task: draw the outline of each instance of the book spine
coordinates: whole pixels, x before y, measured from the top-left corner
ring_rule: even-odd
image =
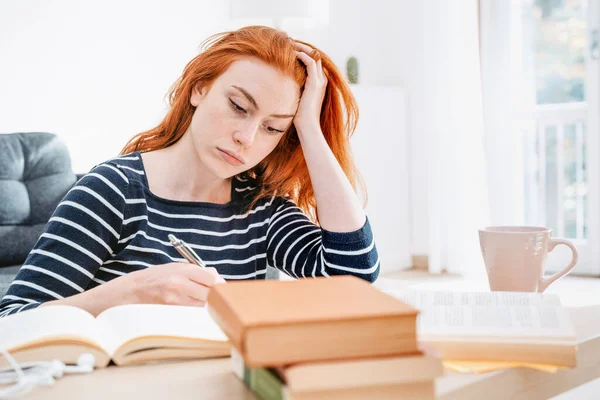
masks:
[[[252,368],[250,376],[250,388],[263,400],[285,400],[285,389],[283,384],[271,369],[263,368]]]
[[[234,374],[252,391],[262,400],[287,400],[288,398],[286,387],[274,370],[266,368],[251,368],[247,366],[239,352],[234,348],[231,356]]]

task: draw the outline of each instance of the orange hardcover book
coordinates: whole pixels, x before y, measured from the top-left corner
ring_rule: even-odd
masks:
[[[209,313],[236,347],[248,366],[253,367],[277,366],[305,362],[409,354],[417,353],[416,322],[417,310],[404,302],[382,292],[364,280],[351,276],[336,276],[329,278],[300,279],[293,281],[280,281],[272,280],[231,282],[225,285],[214,285],[208,296]]]

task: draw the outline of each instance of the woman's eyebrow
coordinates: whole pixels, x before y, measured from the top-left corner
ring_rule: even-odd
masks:
[[[256,110],[260,110],[259,109],[258,105],[253,97],[244,89],[235,85],[230,86],[234,88],[243,94],[249,102],[253,105]],[[290,118],[294,117],[294,114],[272,114],[269,116],[273,117],[278,118]]]
[[[244,89],[240,87],[233,85],[231,86],[236,89],[242,93],[247,99],[247,100],[251,102],[252,104],[256,109],[256,110],[260,110],[259,109],[258,105],[253,97]]]

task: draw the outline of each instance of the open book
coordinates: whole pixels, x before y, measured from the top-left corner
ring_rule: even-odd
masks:
[[[228,339],[209,315],[206,308],[162,305],[137,304],[117,306],[104,311],[95,318],[90,314],[80,308],[62,305],[42,307],[0,319],[0,345],[5,349],[19,362],[58,359],[66,363],[76,363],[79,356],[83,353],[92,353],[96,358],[95,367],[106,367],[112,359],[118,365],[134,364],[160,360],[223,357],[229,356],[231,348]],[[0,366],[7,366],[7,361],[0,356]]]
[[[383,291],[410,304],[421,311],[417,321],[417,335],[420,342],[434,347],[445,360],[525,362],[571,367],[576,365],[577,348],[575,331],[568,314],[567,310],[562,308],[558,295],[515,292],[465,292],[419,291],[408,289]]]

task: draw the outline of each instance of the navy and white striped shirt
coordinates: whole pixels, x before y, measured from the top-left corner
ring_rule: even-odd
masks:
[[[258,188],[255,181],[245,175],[232,179],[231,203],[223,204],[169,200],[154,195],[149,189],[140,153],[132,153],[106,162],[95,167],[72,188],[58,206],[39,239],[0,304],[0,317],[34,308],[41,303],[74,295],[136,270],[171,262],[185,262],[166,237],[172,233],[189,244],[210,267],[214,267],[225,280],[264,279],[268,264],[295,278],[351,274],[372,282],[378,277],[379,259],[368,219],[362,229],[347,233],[328,232],[316,226],[294,202],[284,197],[261,198],[247,213],[248,200]]]

